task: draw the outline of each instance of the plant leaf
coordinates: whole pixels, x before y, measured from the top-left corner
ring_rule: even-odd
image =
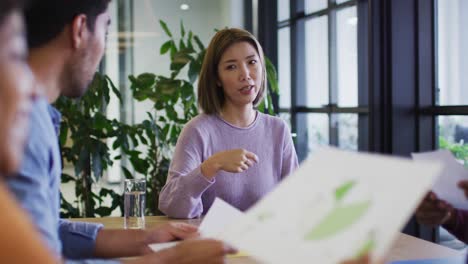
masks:
[[[189,65],[188,75],[189,79],[190,82],[193,83],[198,79],[200,73],[201,67],[197,60],[191,60],[190,64]]]
[[[177,120],[177,113],[172,105],[168,105],[166,108],[166,112],[169,119],[174,121]]]
[[[180,22],[181,34],[182,38],[186,37],[185,36],[185,30],[184,25],[182,19]]]
[[[275,68],[271,61],[266,57],[265,58],[266,70],[267,74],[267,78],[269,85],[274,93],[279,93],[278,81],[276,69]]]
[[[169,29],[167,25],[164,21],[160,20],[159,21],[161,26],[165,32],[167,36],[168,35],[171,39],[172,38],[172,34]]]
[[[109,76],[105,75],[105,77],[110,85],[113,92],[117,97],[118,98],[120,103],[122,104],[123,103],[120,91],[117,88],[110,78]]]
[[[180,39],[179,45],[179,49],[182,50],[186,50],[187,48],[185,44],[183,39]]]
[[[173,44],[173,41],[171,40],[169,40],[163,44],[160,49],[160,54],[162,55],[167,53],[170,49]]]
[[[200,51],[204,51],[205,49],[204,45],[203,44],[197,35],[194,35],[193,37],[200,50]]]

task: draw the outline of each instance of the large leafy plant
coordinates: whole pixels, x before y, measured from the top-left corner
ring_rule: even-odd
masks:
[[[153,113],[146,113],[154,129],[141,130],[146,134],[139,139],[146,138],[146,142],[139,141],[147,146],[145,153],[141,152],[125,153],[130,155],[130,161],[135,169],[147,178],[147,197],[151,197],[147,202],[147,214],[159,214],[157,207],[159,194],[166,181],[172,152],[183,126],[191,119],[198,114],[196,99],[194,91],[194,84],[198,78],[205,52],[205,48],[199,38],[190,31],[187,34],[182,23],[180,40],[175,38],[164,22],[159,22],[169,38],[160,48],[160,55],[169,55],[171,60],[170,69],[170,76],[166,76],[149,73],[144,73],[137,76],[129,75],[133,97],[138,101],[150,101],[153,105]],[[180,74],[184,67],[188,67],[188,76],[184,77]]]
[[[122,196],[109,189],[102,188],[94,193],[93,184],[97,183],[105,171],[114,161],[125,156],[131,166],[122,168],[126,178],[132,178],[136,172],[147,179],[147,215],[161,214],[157,208],[159,194],[165,183],[173,150],[183,126],[198,113],[194,87],[198,78],[206,48],[197,36],[191,31],[186,31],[184,25],[180,23],[180,37],[175,37],[164,21],[159,22],[168,39],[160,48],[159,53],[170,57],[170,75],[166,76],[150,73],[129,76],[133,98],[140,102],[151,102],[153,107],[144,121],[138,124],[130,125],[107,119],[103,113],[112,92],[120,99],[120,94],[109,78],[97,74],[88,92],[82,99],[75,101],[61,98],[56,105],[62,113],[64,118],[62,124],[60,140],[63,158],[75,166],[75,175],[62,175],[62,182],[74,181],[77,199],[71,203],[62,197],[62,217],[75,217],[84,216],[88,217],[109,215],[115,208],[122,208]],[[277,75],[274,66],[266,59],[269,88],[265,99],[259,107],[260,111],[274,114],[271,94],[278,93]],[[107,144],[109,140],[113,141],[112,149],[120,150],[122,154],[112,158]],[[109,196],[112,200],[111,206],[103,205],[104,198]],[[187,75],[181,74],[186,69]]]
[[[96,74],[85,96],[78,100],[73,100],[62,97],[54,104],[62,114],[60,137],[61,152],[63,160],[72,163],[74,167],[74,175],[62,173],[62,183],[75,182],[76,201],[69,202],[61,194],[61,217],[85,217],[104,216],[108,215],[121,204],[121,196],[110,189],[101,189],[97,194],[92,191],[93,184],[98,182],[107,168],[113,164],[106,141],[117,136],[121,135],[121,123],[116,120],[108,120],[103,111],[110,99],[110,89],[120,98],[120,94],[108,77]],[[111,207],[102,205],[107,196],[112,199]]]

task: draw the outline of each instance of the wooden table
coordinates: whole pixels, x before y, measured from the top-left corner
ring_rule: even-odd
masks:
[[[420,259],[443,258],[456,257],[463,253],[449,248],[404,234],[399,234],[399,235],[390,251],[386,260],[390,262],[391,261],[414,259]],[[104,218],[93,218],[71,219],[73,220],[87,222],[96,222],[104,224],[105,228],[111,228],[118,229],[123,228],[123,217],[106,217]],[[172,221],[189,223],[195,225],[199,225],[202,219],[178,220],[170,219],[164,216],[150,216],[145,218],[146,222],[146,228],[151,228]],[[238,257],[236,258],[229,258],[227,263],[236,264],[253,264],[257,262],[247,257]]]

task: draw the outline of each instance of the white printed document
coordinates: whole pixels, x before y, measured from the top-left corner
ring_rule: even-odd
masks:
[[[458,182],[464,180],[468,180],[468,171],[462,164],[458,162],[449,150],[439,150],[435,151],[418,153],[413,153],[412,156],[415,161],[424,161],[428,162],[439,161],[445,166],[440,176],[432,187],[432,191],[441,199],[446,201],[456,208],[468,210],[468,201],[463,192],[458,186]]]
[[[204,221],[227,221],[223,229],[219,224],[213,225],[215,230],[208,236],[226,241],[241,251],[249,254],[261,263],[281,264],[288,263],[313,263],[330,264],[354,257],[365,252],[372,252],[374,257],[383,258],[401,229],[407,221],[442,169],[442,164],[435,162],[430,163],[366,154],[362,154],[327,148],[319,151],[302,163],[299,169],[285,179],[271,192],[241,216],[234,213],[230,221],[230,215],[216,212],[232,212],[232,206],[222,202],[216,202],[207,214]],[[202,224],[202,233],[207,233]]]
[[[238,221],[223,232],[221,238],[243,251],[247,252],[263,263],[313,263],[330,264],[354,257],[364,252],[372,252],[374,257],[383,258],[401,229],[407,221],[440,172],[442,167],[439,163],[419,163],[401,159],[342,151],[328,148],[319,151],[301,164],[300,168],[285,180],[252,208]]]
[[[239,218],[243,216],[243,212],[236,208],[228,204],[224,201],[218,198],[216,198],[207,214],[204,217],[199,227],[199,231],[202,237],[211,238],[219,238],[221,233],[229,226],[235,223]],[[157,251],[171,247],[177,244],[179,242],[175,241],[176,242],[157,243],[149,245],[149,246],[153,251]]]

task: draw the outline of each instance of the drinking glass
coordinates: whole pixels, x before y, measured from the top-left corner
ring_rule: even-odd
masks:
[[[124,227],[127,229],[145,229],[145,219],[144,217],[145,213],[146,191],[146,181],[143,179],[126,179],[124,183]]]

